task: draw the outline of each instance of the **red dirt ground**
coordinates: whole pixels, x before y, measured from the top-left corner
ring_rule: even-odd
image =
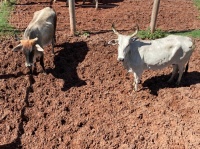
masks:
[[[121,33],[126,34],[131,33],[136,22],[140,27],[140,29],[148,29],[153,2],[153,0],[138,0],[114,1],[106,6],[113,6],[104,9],[100,3],[100,9],[96,11],[93,7],[82,7],[79,1],[76,7],[77,30],[82,36],[86,30],[90,37],[83,36],[75,37],[70,37],[68,7],[66,7],[64,1],[57,1],[53,6],[57,13],[58,17],[58,25],[56,34],[57,44],[55,49],[56,55],[52,57],[50,46],[45,47],[45,66],[48,72],[47,76],[41,72],[41,66],[37,64],[37,73],[33,77],[33,92],[29,88],[29,80],[22,53],[14,53],[10,50],[19,43],[13,38],[9,39],[0,39],[0,149],[83,149],[87,148],[96,149],[144,149],[149,148],[153,149],[157,148],[166,149],[200,149],[200,143],[200,40],[196,39],[196,48],[190,60],[189,73],[182,78],[180,87],[170,84],[165,81],[170,77],[171,67],[162,70],[154,71],[145,71],[143,74],[139,92],[132,92],[133,75],[128,73],[123,67],[122,64],[117,62],[117,47],[106,44],[109,40],[116,37],[111,30],[111,25],[114,21],[116,27]],[[161,0],[160,9],[158,17],[157,27],[163,30],[181,31],[200,28],[199,14],[197,8],[193,5],[192,0]],[[10,18],[10,22],[19,29],[24,30],[33,16],[33,12],[50,5],[49,0],[37,1],[25,0],[21,0],[17,4],[15,10]]]

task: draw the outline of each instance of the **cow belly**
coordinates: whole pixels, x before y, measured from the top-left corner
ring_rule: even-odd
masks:
[[[169,62],[167,63],[157,64],[155,65],[145,64],[146,69],[156,70],[161,69],[162,69],[173,64],[174,63]]]
[[[144,58],[144,62],[146,65],[148,69],[159,69],[163,68],[172,64],[176,64],[180,62],[184,56],[185,54],[181,48],[180,47],[176,47],[176,48],[164,50],[165,49],[155,52],[152,51],[145,53]]]

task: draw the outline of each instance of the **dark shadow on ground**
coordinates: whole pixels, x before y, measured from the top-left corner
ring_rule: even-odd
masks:
[[[113,8],[118,6],[120,5],[114,4],[98,4],[98,9],[106,9]],[[81,5],[83,4],[79,5],[76,5],[76,7],[88,8],[92,8],[90,7],[95,8],[95,4],[87,4]]]
[[[115,3],[123,2],[125,0],[98,0],[98,8],[105,9],[113,8],[119,6]],[[83,0],[75,0],[75,7],[79,8],[83,7],[81,8],[91,8],[91,7],[95,8],[95,1],[93,4],[93,0],[86,0],[85,4],[83,4]],[[66,7],[68,7],[68,2],[65,0],[56,0],[56,2],[59,1],[65,2],[66,3]]]
[[[175,31],[168,31],[168,33],[173,34],[181,34],[188,33],[192,31],[195,31],[195,29],[189,29],[191,30],[187,30]]]
[[[33,1],[35,2],[31,2],[23,3],[18,2],[14,5],[38,5],[38,3],[43,4],[45,4],[47,6],[51,6],[52,4],[52,2],[37,2]]]
[[[22,149],[22,145],[21,138],[24,133],[24,124],[28,122],[29,119],[28,118],[25,114],[26,108],[30,107],[29,103],[28,101],[30,92],[33,92],[32,87],[32,85],[34,81],[33,76],[29,76],[29,85],[26,89],[24,103],[24,105],[21,111],[21,116],[20,114],[21,119],[18,126],[17,137],[15,140],[8,144],[2,145],[0,145],[0,149]]]
[[[181,80],[180,86],[179,84],[177,87],[176,82],[177,77],[175,78],[173,83],[169,83],[167,82],[171,75],[172,74],[166,75],[156,76],[146,80],[142,85],[144,89],[146,87],[150,89],[150,93],[157,96],[158,95],[158,91],[161,89],[166,88],[171,88],[186,87],[190,87],[188,86],[200,83],[200,72],[194,71],[193,72],[189,72],[186,74],[184,74]]]
[[[16,78],[22,76],[23,76],[27,75],[21,72],[16,73],[18,74],[6,74],[0,75],[0,80],[3,79]]]
[[[91,35],[102,34],[112,32],[114,35],[113,29],[112,31],[111,27],[110,25],[110,30],[92,30],[94,31],[83,30],[83,32],[86,31],[90,33]],[[128,29],[130,30],[116,30],[120,33],[121,33],[129,31],[135,31],[132,29]]]
[[[64,43],[60,45],[57,45],[57,47],[62,47],[62,48],[54,57],[54,63],[55,67],[56,68],[47,70],[47,72],[52,74],[55,78],[63,79],[64,80],[64,84],[61,90],[64,91],[65,91],[71,88],[72,87],[78,87],[86,84],[86,82],[78,77],[77,70],[78,64],[82,62],[85,58],[86,55],[88,51],[88,48],[86,42],[75,42],[73,43]]]

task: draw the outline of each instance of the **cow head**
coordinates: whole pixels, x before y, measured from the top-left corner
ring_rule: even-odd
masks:
[[[33,38],[35,39],[20,40],[20,44],[13,48],[12,51],[17,51],[22,50],[23,54],[24,54],[26,59],[25,66],[27,67],[31,67],[33,65],[33,61],[35,52],[36,51],[34,50],[39,51],[43,52],[44,51],[43,48],[41,48],[39,44],[36,44],[36,43],[38,39],[39,38]]]
[[[129,46],[131,42],[133,37],[137,35],[138,31],[139,30],[137,24],[136,26],[136,30],[133,34],[129,35],[123,35],[117,32],[117,31],[114,26],[114,25],[113,23],[112,28],[113,32],[119,37],[116,39],[114,39],[108,42],[108,44],[114,45],[118,44],[118,56],[117,60],[119,61],[123,61],[125,57],[125,56],[128,52],[130,48],[127,47]]]

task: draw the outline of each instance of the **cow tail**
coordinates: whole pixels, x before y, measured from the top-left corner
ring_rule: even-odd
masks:
[[[192,38],[192,47],[190,47],[192,50],[192,52],[195,48],[195,40],[196,39]],[[189,73],[188,72],[189,65],[189,61],[188,61],[185,68],[185,74]]]

